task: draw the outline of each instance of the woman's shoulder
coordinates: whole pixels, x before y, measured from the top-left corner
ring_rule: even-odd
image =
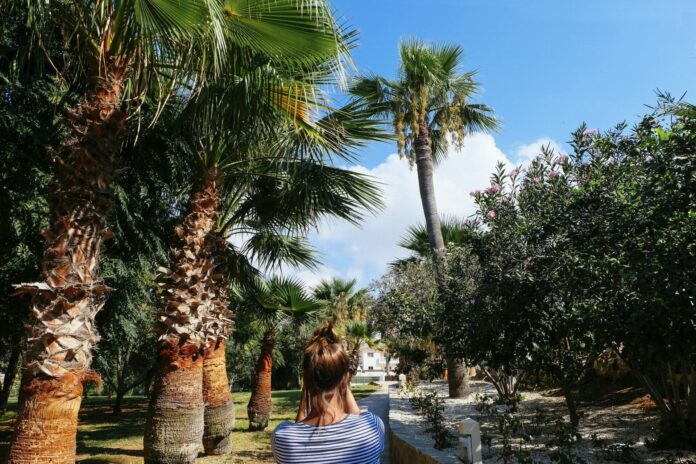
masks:
[[[377,424],[381,424],[382,422],[381,418],[373,413],[369,411],[365,410],[366,411],[362,411],[359,415],[357,415],[360,419]]]
[[[336,423],[318,427],[325,430],[333,430],[338,431],[345,428],[351,428],[357,425],[365,427],[374,428],[380,430],[384,430],[384,425],[381,419],[370,411],[364,411],[359,414],[349,414],[343,419]],[[299,433],[316,431],[317,427],[300,422],[283,421],[273,431],[273,436],[294,435]]]

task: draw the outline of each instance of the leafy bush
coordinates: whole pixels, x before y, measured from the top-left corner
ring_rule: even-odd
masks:
[[[434,441],[434,447],[439,450],[453,446],[455,436],[445,427],[445,420],[443,399],[435,392],[424,393],[416,391],[412,391],[412,395],[409,399],[411,406],[422,414],[428,420],[429,424],[427,431],[430,432]]]

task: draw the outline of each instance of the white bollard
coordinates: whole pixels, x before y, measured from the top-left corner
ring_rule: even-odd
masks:
[[[459,449],[458,456],[464,463],[473,464],[482,464],[482,455],[480,429],[479,423],[470,418],[465,418],[459,425]]]
[[[404,374],[399,374],[398,379],[398,388],[401,389],[405,387],[406,381],[406,375]]]

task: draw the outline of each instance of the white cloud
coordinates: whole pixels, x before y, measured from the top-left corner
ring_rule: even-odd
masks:
[[[557,152],[562,151],[558,143],[552,139],[546,137],[542,137],[529,144],[519,146],[516,151],[517,161],[524,163],[530,161],[535,157],[541,153],[541,148],[545,146],[550,146],[550,148]]]
[[[415,168],[409,169],[408,162],[392,154],[381,164],[371,169],[354,165],[353,170],[374,176],[383,185],[385,209],[381,213],[366,219],[360,228],[341,221],[331,220],[322,225],[317,233],[312,235],[311,240],[321,251],[328,266],[317,274],[306,270],[300,273],[308,283],[339,274],[345,277],[355,277],[364,285],[384,272],[389,262],[407,255],[397,244],[409,225],[424,222]],[[477,134],[468,138],[462,150],[458,152],[452,149],[447,158],[435,170],[435,188],[439,211],[443,215],[468,216],[474,212],[473,200],[469,194],[473,190],[484,188],[488,185],[488,180],[498,161],[511,166],[510,159],[497,147],[493,137],[486,134]],[[310,274],[317,278],[309,278]]]
[[[290,271],[289,273],[293,275],[302,281],[308,289],[312,290],[317,287],[322,279],[329,279],[333,277],[341,276],[342,273],[336,269],[326,265],[321,265],[315,270],[305,269],[294,272]]]

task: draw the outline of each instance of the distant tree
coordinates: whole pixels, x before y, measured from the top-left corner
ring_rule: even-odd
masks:
[[[314,296],[325,303],[328,317],[340,332],[342,326],[349,321],[363,319],[365,314],[365,304],[367,300],[367,290],[362,288],[357,288],[357,279],[351,279],[349,280],[338,277],[334,277],[330,279],[323,279],[314,290]]]
[[[271,390],[272,380],[273,354],[277,339],[278,332],[281,326],[290,324],[298,326],[311,319],[317,319],[324,307],[322,303],[309,294],[302,283],[296,280],[284,278],[272,278],[265,282],[261,280],[254,290],[247,289],[243,296],[242,308],[252,314],[255,322],[263,333],[260,355],[256,364],[255,380],[252,386],[252,393],[248,404],[249,430],[262,430],[266,428],[272,412]]]
[[[364,320],[353,320],[348,322],[344,327],[344,335],[349,353],[350,369],[351,376],[355,376],[359,366],[359,357],[362,344],[372,348],[376,348],[379,344],[378,334],[373,322]]]
[[[370,305],[370,313],[376,328],[381,333],[382,343],[386,344],[398,355],[399,361],[398,371],[418,377],[435,378],[443,373],[442,353],[434,339],[441,309],[437,286],[431,260],[409,262],[394,267],[370,287],[375,296]]]
[[[0,396],[0,413],[6,409],[11,390],[16,378],[24,348],[24,325],[28,320],[25,302],[12,296],[14,292],[12,285],[19,280],[29,281],[39,272],[44,243],[39,233],[48,226],[47,216],[48,208],[47,197],[53,174],[50,159],[45,147],[59,143],[61,131],[56,119],[57,106],[55,102],[61,91],[50,81],[19,82],[7,73],[9,69],[0,69],[0,184],[0,246],[4,259],[0,264],[0,316],[3,322],[0,326],[0,347],[3,354],[0,358],[0,369],[5,375]],[[16,41],[21,40],[11,31],[6,31],[2,39],[6,47],[18,47]]]

